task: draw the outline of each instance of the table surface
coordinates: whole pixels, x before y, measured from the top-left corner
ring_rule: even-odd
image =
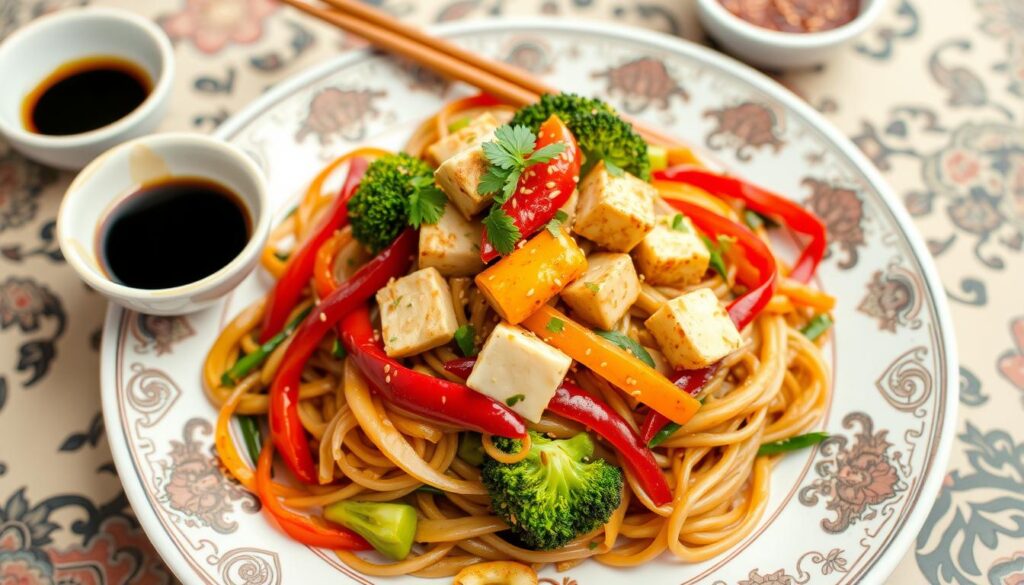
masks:
[[[890,0],[882,20],[826,67],[776,77],[828,117],[875,162],[912,214],[936,261],[949,297],[960,343],[960,410],[955,446],[941,494],[921,534],[892,577],[891,583],[973,583],[1018,584],[1024,580],[1024,253],[1024,0]],[[98,348],[106,303],[80,283],[62,259],[54,238],[54,217],[71,176],[28,162],[0,140],[0,583],[162,583],[174,581],[134,520],[113,466],[100,414]],[[98,0],[95,4],[120,6],[157,20],[175,42],[178,67],[166,129],[209,131],[277,81],[362,42],[266,0]],[[690,0],[370,0],[390,12],[415,23],[534,14],[624,22],[704,42]],[[87,0],[0,0],[0,39],[38,15]],[[781,571],[750,582],[788,584],[797,580]],[[830,222],[832,237],[843,238],[844,223]],[[1005,147],[990,149],[991,138]]]

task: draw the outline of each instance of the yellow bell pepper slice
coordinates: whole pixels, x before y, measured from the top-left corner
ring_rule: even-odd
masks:
[[[700,402],[674,385],[671,381],[630,354],[611,343],[552,307],[544,305],[522,322],[522,326],[532,331],[544,341],[560,350],[625,392],[678,424],[684,424],[699,410]]]
[[[475,281],[478,288],[504,320],[512,324],[517,324],[546,303],[571,282],[583,274],[587,266],[586,256],[573,239],[560,227],[553,231],[544,230],[509,255],[476,276]]]

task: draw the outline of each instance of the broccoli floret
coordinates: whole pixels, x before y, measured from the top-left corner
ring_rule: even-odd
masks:
[[[580,535],[591,531],[604,524],[620,504],[623,481],[621,470],[602,460],[586,461],[593,453],[594,444],[586,432],[564,440],[552,440],[531,431],[531,446],[528,456],[515,464],[503,464],[487,456],[481,469],[482,480],[492,499],[492,510],[509,524],[513,533],[527,546],[540,550],[550,550],[564,545]],[[510,453],[519,452],[521,441],[494,437],[495,447]]]
[[[421,177],[433,177],[433,171],[426,162],[404,153],[398,153],[379,158],[370,164],[355,193],[348,203],[348,211],[354,237],[375,252],[387,247],[408,224],[408,200],[416,190],[413,181]]]
[[[543,95],[538,102],[521,108],[509,123],[513,125],[525,125],[535,132],[553,114],[557,114],[575,136],[586,157],[583,173],[600,160],[609,160],[615,165],[644,180],[650,180],[650,162],[648,158],[646,141],[633,129],[632,125],[620,118],[612,106],[600,100],[569,93]]]

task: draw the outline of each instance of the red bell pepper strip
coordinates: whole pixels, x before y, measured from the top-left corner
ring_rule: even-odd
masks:
[[[654,173],[656,179],[685,183],[702,189],[714,195],[729,199],[741,201],[749,209],[780,221],[792,229],[809,237],[809,241],[789,273],[789,278],[806,283],[813,277],[824,255],[827,244],[826,228],[818,217],[795,202],[738,178],[721,175],[700,167],[689,165],[680,165]]]
[[[542,163],[529,167],[520,178],[516,192],[501,207],[512,219],[524,239],[539,230],[551,220],[570,197],[578,182],[582,158],[581,152],[573,135],[565,124],[554,114],[539,127],[536,149],[555,143],[565,143],[565,151],[547,163]],[[487,264],[500,255],[488,239],[485,228],[481,245],[481,259]]]
[[[312,275],[315,263],[316,254],[321,245],[339,229],[348,224],[348,216],[347,203],[355,192],[368,165],[364,158],[355,158],[350,161],[348,174],[338,196],[324,214],[322,219],[314,228],[311,235],[291,256],[282,276],[277,282],[269,297],[260,335],[260,343],[266,342],[283,328],[288,316],[300,298]]]
[[[316,525],[308,518],[290,511],[281,504],[271,490],[271,482],[270,473],[273,454],[272,442],[268,441],[263,447],[258,458],[256,474],[256,490],[264,509],[272,516],[289,536],[305,545],[340,550],[368,550],[372,548],[367,541],[357,534],[343,527],[333,528]]]
[[[547,406],[549,411],[582,424],[596,432],[611,444],[619,454],[623,462],[631,471],[644,491],[656,505],[660,506],[673,501],[669,486],[655,460],[653,454],[637,434],[621,416],[605,403],[569,381],[564,380]],[[444,366],[447,371],[464,378],[468,377],[475,363],[475,357],[447,361]]]
[[[368,311],[365,305],[350,313],[339,325],[339,335],[352,360],[374,388],[389,402],[428,418],[453,424],[463,428],[500,436],[517,438],[526,435],[526,426],[518,416],[504,405],[461,384],[433,377],[405,367],[396,360],[388,357],[375,337]]]
[[[415,253],[417,234],[415,230],[405,229],[391,245],[362,267],[349,279],[323,299],[303,321],[297,330],[282,360],[269,392],[269,421],[272,438],[284,461],[297,478],[306,483],[317,483],[317,477],[306,434],[298,414],[299,391],[302,369],[328,330],[350,312],[358,308],[379,289],[386,285],[389,279],[400,276],[406,272]]]
[[[731,237],[742,250],[746,260],[758,274],[757,279],[742,283],[748,288],[747,292],[731,302],[726,310],[738,329],[742,330],[756,318],[774,295],[777,273],[775,257],[765,243],[746,227],[697,205],[679,200],[667,199],[668,203],[689,217],[695,226],[713,240],[720,236]],[[678,373],[674,383],[689,394],[694,395],[710,380],[717,368],[717,364],[697,370],[685,370]],[[658,432],[672,421],[652,409],[641,426],[641,436],[648,445]]]

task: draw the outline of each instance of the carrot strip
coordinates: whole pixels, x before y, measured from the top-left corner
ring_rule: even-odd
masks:
[[[557,348],[622,390],[674,422],[684,425],[701,406],[698,401],[678,388],[668,379],[636,358],[550,306],[544,305],[520,324],[532,331],[547,343]]]

